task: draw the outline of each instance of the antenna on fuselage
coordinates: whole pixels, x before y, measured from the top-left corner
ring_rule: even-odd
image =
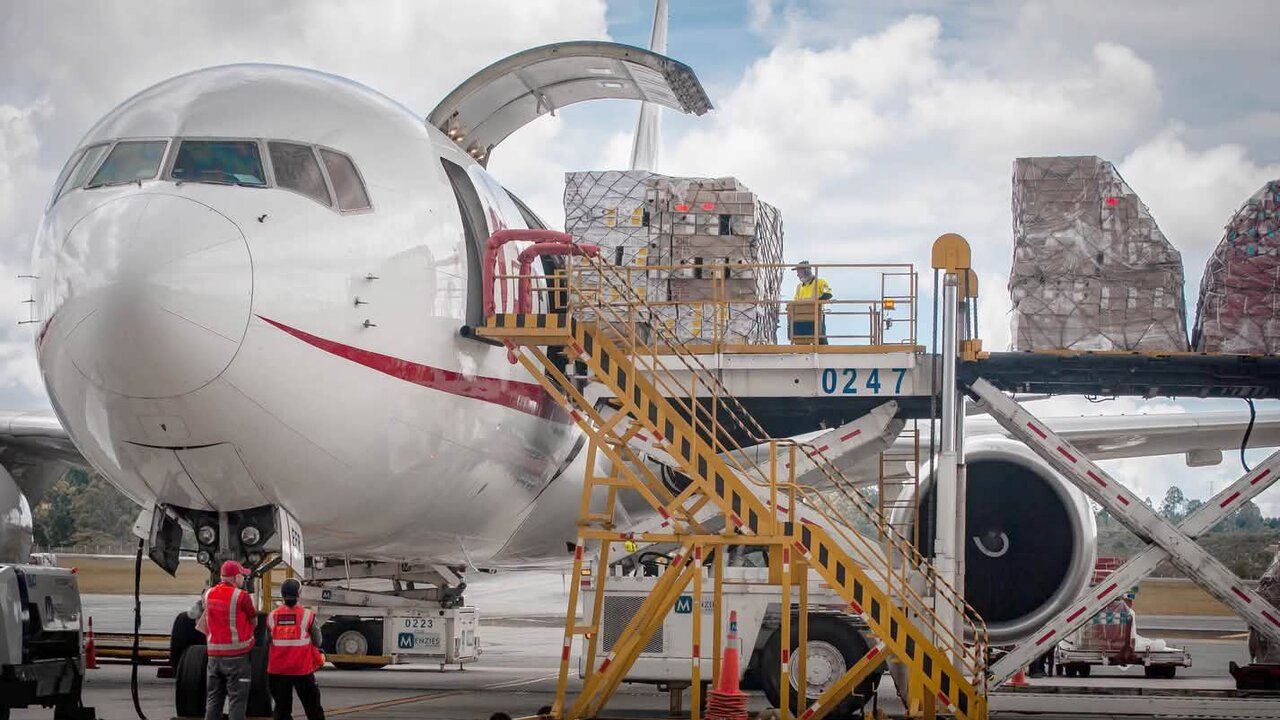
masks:
[[[642,101],[633,141],[630,169],[637,170],[656,171],[657,167],[660,142],[661,107],[656,104]],[[667,0],[655,0],[655,12],[649,47],[651,51],[662,55],[666,55],[668,17]]]

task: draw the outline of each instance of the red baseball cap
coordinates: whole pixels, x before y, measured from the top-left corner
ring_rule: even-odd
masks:
[[[243,575],[247,576],[251,574],[251,571],[243,566],[238,562],[234,560],[228,560],[221,565],[220,577],[233,577],[237,575]]]

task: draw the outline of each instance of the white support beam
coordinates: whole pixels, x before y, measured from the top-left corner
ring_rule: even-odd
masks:
[[[1253,628],[1280,644],[1280,611],[1251,589],[1195,542],[1194,538],[1227,514],[1236,510],[1272,480],[1280,469],[1280,453],[1274,454],[1259,468],[1243,477],[1209,503],[1203,517],[1198,513],[1183,524],[1191,523],[1186,530],[1178,528],[1158,514],[1070,444],[1058,436],[1044,424],[982,378],[970,386],[978,401],[996,421],[1035,452],[1136,535],[1160,549],[1175,566],[1247,621]],[[1147,564],[1153,569],[1163,558],[1142,555],[1129,562],[1141,561],[1133,571]],[[1053,638],[1041,633],[1044,643]],[[1081,610],[1073,606],[1067,616]],[[1082,616],[1075,616],[1071,622],[1079,621]],[[1054,629],[1046,626],[1045,634]]]

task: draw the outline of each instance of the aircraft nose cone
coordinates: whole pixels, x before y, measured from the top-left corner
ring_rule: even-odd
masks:
[[[65,340],[71,360],[91,382],[110,392],[130,397],[154,398],[171,397],[194,391],[219,376],[238,352],[250,317],[253,279],[250,252],[237,224],[207,205],[174,195],[140,194],[109,201],[83,217],[68,233],[59,260],[59,281],[80,318]]]

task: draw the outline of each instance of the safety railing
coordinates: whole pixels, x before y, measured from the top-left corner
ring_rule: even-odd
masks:
[[[789,277],[792,265],[712,262],[697,264],[645,265],[618,265],[569,257],[555,275],[512,273],[498,273],[499,287],[525,285],[535,290],[528,306],[552,308],[591,318],[607,309],[608,314],[641,330],[662,326],[684,345],[701,350],[731,350],[743,346],[886,346],[917,349],[917,277],[912,264],[888,265],[838,264],[813,264],[811,289],[832,288],[830,299],[809,290],[797,293],[798,278]],[[545,294],[543,303],[535,296]]]
[[[937,621],[939,608],[945,606],[964,621],[958,632],[933,621],[939,646],[951,648],[966,673],[980,683],[985,666],[987,639],[985,626],[957,589],[939,579],[917,546],[892,526],[889,518],[813,445],[771,438],[703,361],[706,344],[721,346],[743,344],[730,323],[713,325],[711,332],[662,321],[673,308],[707,305],[732,310],[737,303],[751,309],[771,328],[769,309],[783,306],[775,299],[733,298],[731,279],[751,280],[747,273],[758,269],[776,271],[790,268],[782,265],[727,265],[667,266],[673,270],[701,269],[705,297],[672,300],[651,298],[653,266],[618,266],[603,261],[589,253],[564,253],[564,267],[552,276],[496,273],[491,279],[516,285],[530,293],[512,306],[569,314],[579,321],[593,322],[619,344],[668,401],[690,420],[695,432],[745,481],[775,496],[797,494],[826,522],[852,556],[907,611],[919,618]],[[851,309],[846,317],[867,317],[879,327],[886,318],[898,318],[894,325],[902,332],[892,344],[915,346],[915,276],[910,266],[814,265],[819,271],[844,269],[876,273],[879,279],[863,286],[879,288],[881,297],[842,303],[866,305],[865,315]],[[739,437],[757,445],[772,443],[780,455],[791,445],[813,462],[826,484],[877,530],[882,543],[881,552],[870,552],[867,544],[817,486],[781,485],[769,467],[747,463]],[[866,333],[829,333],[828,339],[862,340],[866,344],[886,344],[886,337],[868,329]],[[768,344],[769,335],[757,330],[756,344]],[[889,290],[894,282],[906,284],[905,291]]]

